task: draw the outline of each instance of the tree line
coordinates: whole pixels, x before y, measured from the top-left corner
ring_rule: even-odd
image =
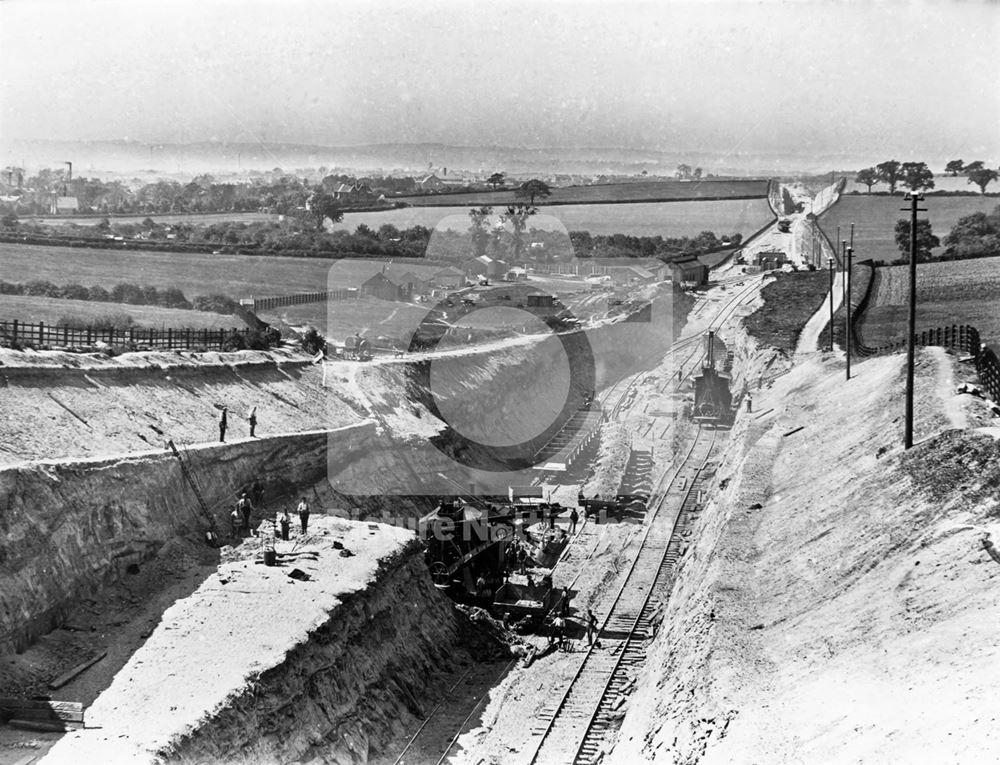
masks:
[[[924,162],[902,162],[892,159],[858,171],[855,182],[866,186],[870,195],[873,186],[880,184],[887,184],[890,194],[895,194],[898,186],[902,185],[914,192],[933,189],[935,185],[933,173]],[[978,160],[967,165],[960,159],[950,161],[946,166],[946,171],[953,176],[964,175],[968,178],[967,182],[979,186],[981,193],[985,194],[987,185],[998,179],[998,171],[986,167],[984,162]]]
[[[175,287],[159,289],[152,286],[142,286],[132,283],[119,283],[109,290],[98,285],[87,287],[77,283],[59,285],[47,280],[34,280],[23,283],[0,281],[0,294],[30,296],[133,305],[146,305],[182,309],[191,309],[229,315],[234,314],[239,307],[239,302],[225,295],[215,294],[195,297],[190,302],[181,290]]]

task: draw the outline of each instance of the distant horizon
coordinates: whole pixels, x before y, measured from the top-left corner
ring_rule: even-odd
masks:
[[[671,177],[679,163],[702,166],[706,174],[742,177],[819,176],[829,173],[850,173],[889,159],[926,162],[936,175],[943,175],[945,163],[953,159],[983,159],[989,168],[997,164],[997,159],[965,153],[946,157],[912,157],[899,152],[867,161],[852,156],[853,152],[826,152],[820,157],[804,152],[771,150],[726,157],[722,166],[713,152],[668,152],[609,146],[594,147],[564,146],[533,147],[491,144],[454,144],[426,141],[331,145],[279,141],[263,143],[203,140],[180,143],[142,141],[135,139],[20,139],[5,137],[0,140],[0,162],[4,166],[20,166],[22,161],[30,168],[57,168],[70,159],[78,171],[118,174],[152,172],[164,175],[194,175],[210,172],[230,174],[272,171],[276,166],[286,170],[328,167],[331,171],[436,173],[448,168],[465,173],[508,172],[515,174],[618,175],[639,176],[643,170],[658,177]],[[58,148],[73,155],[64,159],[51,156]],[[435,155],[439,162],[425,160]]]
[[[379,5],[350,0],[18,0],[0,3],[0,133],[5,142],[29,140],[115,142],[120,146],[216,146],[313,148],[320,152],[424,146],[418,165],[446,164],[433,148],[462,149],[492,163],[490,152],[515,148],[522,155],[559,151],[698,158],[708,172],[723,168],[755,173],[817,172],[829,164],[865,166],[892,156],[938,164],[957,157],[995,161],[1000,157],[1000,103],[992,44],[1000,35],[1000,4],[988,2],[935,3],[928,0],[883,0],[873,5],[824,0],[626,0],[604,4],[587,0],[511,1],[497,14],[467,0],[387,0]]]

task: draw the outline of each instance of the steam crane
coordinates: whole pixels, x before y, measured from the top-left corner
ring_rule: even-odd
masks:
[[[695,396],[693,412],[693,418],[696,422],[719,425],[730,423],[732,416],[732,397],[730,389],[730,376],[724,372],[716,369],[715,359],[716,343],[715,332],[708,331],[706,341],[706,350],[701,374],[694,378],[694,388]]]

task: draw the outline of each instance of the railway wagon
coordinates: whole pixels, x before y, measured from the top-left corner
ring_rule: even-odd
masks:
[[[523,630],[531,629],[539,626],[549,612],[553,609],[560,598],[560,591],[553,587],[550,575],[539,583],[525,584],[508,581],[497,590],[493,602],[493,614],[499,618],[506,616],[510,623],[521,623]]]

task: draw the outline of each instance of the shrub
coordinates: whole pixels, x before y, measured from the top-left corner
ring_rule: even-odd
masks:
[[[83,300],[85,301],[90,299],[90,293],[88,289],[82,285],[78,284],[70,284],[62,287],[60,293],[60,297],[64,299]]]
[[[90,287],[88,290],[89,296],[89,300],[96,302],[110,302],[111,298],[110,293],[103,287],[95,285]]]
[[[46,280],[33,280],[25,284],[23,294],[33,296],[60,297],[60,288],[51,282]]]
[[[119,283],[113,287],[110,293],[110,298],[112,302],[132,304],[142,304],[144,300],[142,288],[135,284],[131,283]]]
[[[320,335],[315,327],[310,326],[303,335],[300,341],[301,347],[307,352],[313,355],[325,350],[327,343],[324,337]]]
[[[191,302],[187,300],[182,291],[175,287],[162,290],[159,295],[159,304],[165,307],[191,309]]]
[[[0,281],[0,294],[22,295],[24,291],[24,285],[17,283],[11,283],[3,281]]]
[[[263,331],[251,330],[244,332],[233,332],[223,343],[222,350],[227,351],[252,350],[266,350],[280,340],[280,333],[273,329],[269,328]]]
[[[112,329],[121,331],[126,330],[134,324],[134,320],[130,315],[122,313],[110,313],[97,316],[85,317],[71,314],[61,316],[56,323],[56,327],[65,327],[77,329],[88,329],[96,331],[107,331]]]
[[[210,312],[214,312],[225,315],[230,315],[234,314],[239,306],[239,303],[226,295],[216,294],[205,296],[196,296],[193,301],[193,307],[197,310]]]

